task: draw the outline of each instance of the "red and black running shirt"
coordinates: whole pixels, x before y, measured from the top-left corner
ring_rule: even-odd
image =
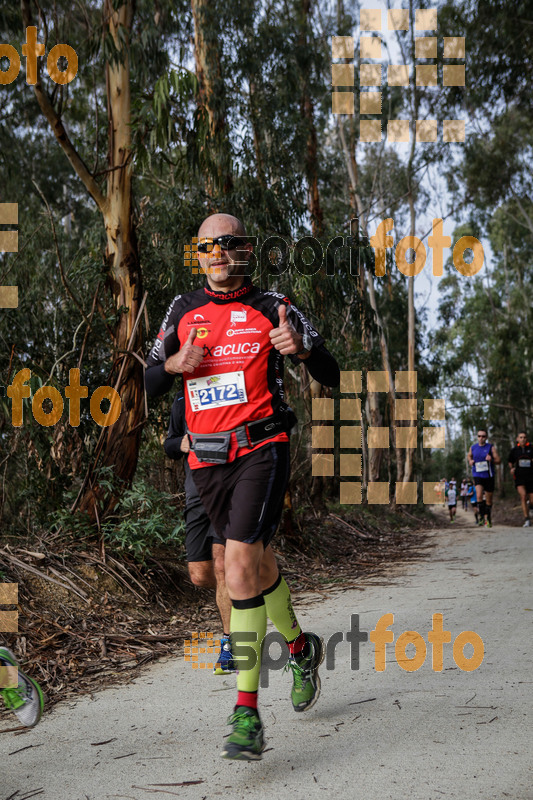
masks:
[[[174,298],[168,310],[147,361],[146,380],[147,394],[156,396],[171,390],[174,376],[164,371],[164,361],[176,352],[187,339],[192,328],[196,328],[197,334],[194,344],[204,348],[204,358],[194,373],[183,373],[187,428],[192,433],[207,434],[230,430],[252,421],[262,419],[286,408],[283,383],[283,356],[272,346],[269,333],[279,326],[279,307],[283,302],[287,307],[287,318],[298,333],[308,333],[314,342],[311,354],[305,363],[313,377],[324,385],[337,386],[341,377],[337,363],[324,346],[324,340],[302,313],[282,294],[261,291],[246,277],[240,289],[227,293],[214,291],[208,286]],[[229,453],[230,461],[272,441],[289,441],[284,432],[251,448],[238,447],[235,439]],[[192,469],[209,465],[199,463],[192,452],[188,462]],[[301,363],[297,356],[289,356],[294,363]]]

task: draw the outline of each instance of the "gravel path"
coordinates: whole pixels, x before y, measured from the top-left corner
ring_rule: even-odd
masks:
[[[6,732],[0,739],[2,766],[0,800],[28,800],[33,796],[50,800],[105,800],[112,798],[180,797],[195,800],[227,797],[233,800],[312,800],[319,797],[356,799],[469,800],[533,800],[532,740],[531,725],[533,674],[531,659],[533,604],[531,573],[533,529],[498,527],[488,530],[473,527],[472,517],[459,511],[458,522],[429,534],[436,544],[427,561],[392,566],[387,580],[365,580],[362,591],[348,590],[298,604],[298,614],[305,628],[317,631],[328,641],[335,632],[343,632],[345,639],[336,646],[333,670],[321,667],[322,695],[315,707],[302,715],[293,713],[289,698],[290,678],[280,670],[269,672],[269,686],[260,691],[260,706],[268,743],[262,761],[246,764],[219,759],[219,753],[234,700],[234,677],[216,677],[205,670],[194,670],[183,659],[160,662],[130,684],[57,705],[34,730],[18,735]],[[434,613],[442,614],[452,642],[463,631],[474,631],[484,642],[484,659],[478,668],[468,673],[455,663],[452,643],[443,645],[443,671],[434,671],[428,635]],[[394,643],[386,645],[386,670],[374,669],[375,645],[370,641],[361,644],[359,670],[352,669],[357,647],[346,642],[352,615],[359,615],[360,629],[370,633],[384,614],[393,614]],[[403,631],[418,631],[428,651],[422,667],[412,673],[401,668],[395,658],[395,643]],[[475,649],[467,643],[463,655],[470,659]],[[414,655],[414,645],[407,646],[406,657]]]

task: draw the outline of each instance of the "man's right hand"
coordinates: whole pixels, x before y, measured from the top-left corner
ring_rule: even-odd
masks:
[[[194,372],[204,358],[204,348],[193,344],[197,334],[197,329],[192,327],[187,340],[179,352],[171,356],[165,361],[164,368],[169,374],[188,373]]]

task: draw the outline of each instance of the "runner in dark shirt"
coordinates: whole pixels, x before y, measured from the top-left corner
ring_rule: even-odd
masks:
[[[517,440],[517,445],[511,449],[508,458],[508,463],[515,482],[515,485],[519,494],[524,518],[523,527],[530,527],[529,509],[533,506],[533,446],[528,442],[526,432],[521,431],[518,435]]]

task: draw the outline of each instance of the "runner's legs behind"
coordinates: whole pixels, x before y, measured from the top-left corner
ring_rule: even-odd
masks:
[[[533,482],[528,483],[524,482],[516,485],[517,490],[520,498],[521,506],[524,517],[523,527],[530,527],[531,524],[529,516],[529,511],[533,506]],[[529,505],[527,504],[529,499]]]
[[[186,556],[191,580],[196,586],[216,589],[216,602],[222,623],[222,636],[220,640],[220,650],[213,672],[218,675],[235,672],[235,667],[229,639],[231,604],[225,583],[225,572],[224,568],[225,552],[224,540],[217,536],[199,496],[190,470],[186,465],[185,472],[185,482],[186,504],[184,514],[186,525]]]

